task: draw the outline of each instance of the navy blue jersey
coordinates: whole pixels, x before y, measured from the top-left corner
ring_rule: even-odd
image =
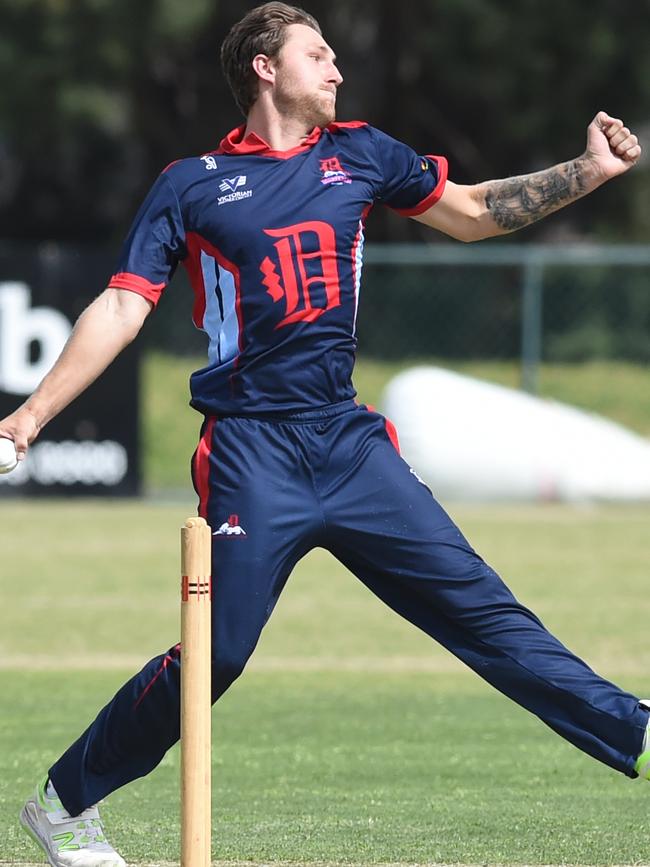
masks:
[[[420,214],[437,201],[445,187],[447,166],[444,157],[418,156],[412,149],[365,123],[353,122],[318,128],[298,147],[278,153],[254,133],[244,137],[244,126],[232,131],[215,152],[174,162],[160,175],[138,213],[126,241],[111,286],[132,290],[156,303],[180,261],[187,269],[194,292],[193,322],[209,336],[208,364],[191,377],[192,406],[211,416],[293,412],[320,407],[355,397],[351,379],[356,347],[355,331],[361,280],[365,218],[377,200],[407,216]]]

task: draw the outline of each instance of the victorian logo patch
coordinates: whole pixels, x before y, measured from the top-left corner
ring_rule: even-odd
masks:
[[[244,174],[230,178],[224,178],[219,184],[219,190],[226,195],[218,197],[217,201],[218,205],[249,198],[253,195],[252,189],[242,190],[240,189],[246,186],[247,178]]]

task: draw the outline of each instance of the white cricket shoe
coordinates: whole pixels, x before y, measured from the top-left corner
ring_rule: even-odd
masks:
[[[640,778],[650,780],[650,717],[648,723],[645,733],[641,752],[637,758],[634,768]],[[640,705],[650,710],[650,699],[643,699],[639,701]]]
[[[20,822],[23,828],[44,851],[51,867],[126,867],[126,862],[110,845],[106,840],[102,823],[96,806],[88,808],[77,816],[70,816],[54,792],[46,793],[47,778],[38,785],[34,794],[25,804],[20,814]]]

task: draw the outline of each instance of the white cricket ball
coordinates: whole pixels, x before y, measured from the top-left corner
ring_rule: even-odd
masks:
[[[14,442],[12,440],[5,438],[0,438],[0,474],[5,474],[10,472],[15,469],[18,463]]]

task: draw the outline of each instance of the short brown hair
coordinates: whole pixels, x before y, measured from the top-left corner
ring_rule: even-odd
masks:
[[[246,116],[258,96],[258,78],[252,67],[252,61],[256,55],[263,54],[269,57],[277,57],[286,40],[286,28],[292,24],[302,24],[312,28],[321,36],[321,28],[315,18],[300,8],[280,2],[268,2],[253,9],[232,27],[221,47],[221,60],[223,72],[239,108]]]

